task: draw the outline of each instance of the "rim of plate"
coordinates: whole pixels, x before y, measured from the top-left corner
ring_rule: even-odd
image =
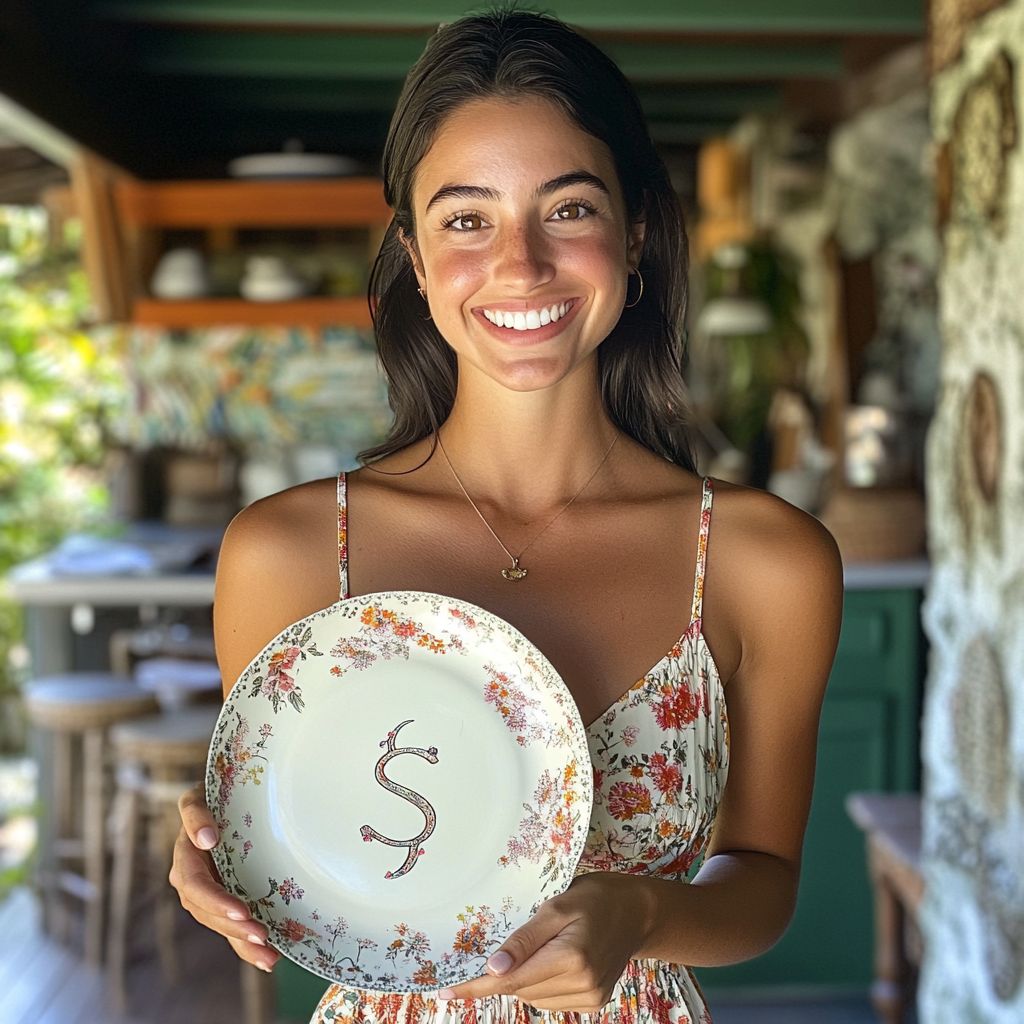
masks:
[[[496,614],[465,600],[427,591],[384,591],[345,598],[300,619],[281,630],[249,663],[239,675],[225,699],[214,730],[206,766],[206,800],[214,812],[211,796],[217,789],[216,757],[223,747],[228,730],[222,726],[237,702],[258,699],[247,693],[232,697],[238,688],[259,671],[270,654],[290,635],[301,632],[303,628],[342,609],[361,605],[424,601],[444,603],[487,623],[521,648],[515,652],[520,659],[527,655],[534,659],[548,681],[564,698],[561,708],[569,720],[578,758],[589,770],[591,763],[587,733],[577,704],[563,679],[542,651],[517,628]],[[578,786],[582,791],[584,827],[573,831],[571,852],[560,859],[571,867],[542,900],[539,895],[535,906],[564,892],[573,880],[586,844],[593,807],[593,772],[581,771]],[[399,987],[383,988],[347,984],[332,973],[299,956],[288,944],[275,941],[272,928],[267,943],[296,964],[334,984],[361,991],[392,994],[437,991],[439,984],[399,983]],[[243,889],[238,879],[233,857],[226,852],[221,841],[210,852],[225,887],[231,892],[231,882]],[[266,924],[277,915],[254,909],[251,898],[247,901],[254,919]],[[467,972],[462,981],[478,977],[481,971]],[[446,985],[459,984],[460,979],[446,979]]]

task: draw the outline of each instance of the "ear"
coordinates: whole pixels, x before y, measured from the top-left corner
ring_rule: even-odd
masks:
[[[627,237],[627,261],[630,267],[635,270],[639,266],[642,256],[646,225],[645,220],[637,220],[630,225]]]
[[[426,285],[426,280],[422,265],[422,262],[414,238],[412,239],[406,236],[403,229],[399,227],[398,234],[399,240],[407,252],[412,263],[415,274],[417,278],[419,287],[425,289]]]

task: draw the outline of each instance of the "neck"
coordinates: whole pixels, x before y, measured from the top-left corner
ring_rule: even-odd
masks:
[[[570,377],[543,391],[517,393],[497,384],[472,367],[460,365],[459,389],[454,407],[441,432],[446,451],[460,479],[475,501],[497,505],[512,515],[533,521],[540,512],[565,504],[591,476],[617,434],[603,406],[597,380],[597,355]]]

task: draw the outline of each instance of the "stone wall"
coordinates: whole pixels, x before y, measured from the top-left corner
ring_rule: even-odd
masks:
[[[921,918],[926,951],[919,996],[922,1024],[1020,1024],[1024,1019],[1024,154],[1020,137],[1024,107],[1024,0],[1005,3],[932,0],[935,70],[932,91],[932,116],[944,257],[940,277],[940,316],[944,343],[939,406],[929,439],[928,470],[929,521],[933,576],[925,606],[925,627],[932,646],[923,731],[926,896]],[[951,19],[953,7],[971,16]]]

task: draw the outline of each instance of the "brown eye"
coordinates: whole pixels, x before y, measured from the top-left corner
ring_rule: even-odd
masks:
[[[566,220],[579,219],[583,214],[582,207],[578,204],[568,204],[557,211],[555,215],[557,219]]]
[[[457,230],[474,230],[479,229],[482,225],[482,221],[480,217],[476,215],[462,215],[454,220],[450,225]]]

